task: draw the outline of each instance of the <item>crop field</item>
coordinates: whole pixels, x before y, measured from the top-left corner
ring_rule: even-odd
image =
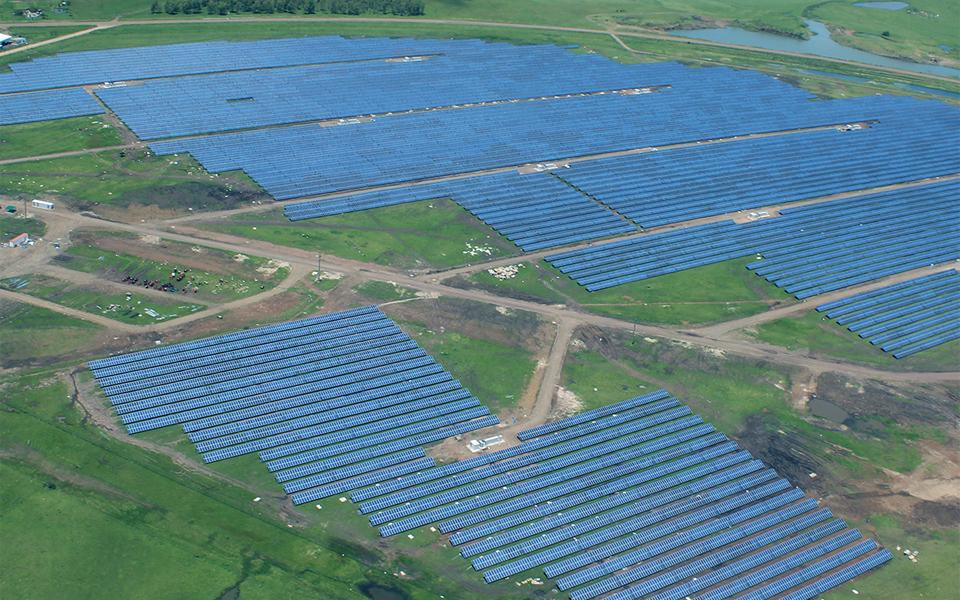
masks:
[[[960,344],[960,211],[960,83],[953,77],[669,35],[677,30],[724,27],[809,39],[813,19],[849,48],[950,68],[960,64],[957,8],[944,0],[918,0],[899,10],[805,0],[423,1],[423,18],[379,14],[419,8],[419,2],[263,2],[238,12],[211,0],[179,6],[179,0],[76,0],[68,4],[0,2],[6,31],[31,43],[0,52],[0,208],[0,242],[26,231],[35,243],[0,250],[0,478],[0,598],[275,598],[519,600],[946,598],[954,591],[960,520],[957,409]],[[23,8],[42,8],[44,19],[25,19]]]
[[[488,227],[450,201],[436,200],[354,213],[296,224],[292,224],[277,211],[240,214],[225,220],[200,224],[205,229],[339,257],[406,269],[433,269],[446,268],[514,254],[517,250]]]
[[[520,262],[514,275],[512,269],[477,272],[468,278],[452,280],[452,285],[463,285],[548,304],[569,304],[590,312],[640,323],[659,323],[677,325],[702,325],[745,317],[792,302],[790,298],[750,273],[740,259],[624,285],[597,293],[589,293],[544,262]]]

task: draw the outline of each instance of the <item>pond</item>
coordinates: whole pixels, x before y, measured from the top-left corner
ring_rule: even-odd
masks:
[[[731,27],[723,28],[669,31],[670,35],[707,40],[723,43],[757,47],[772,50],[800,53],[859,62],[873,65],[957,78],[960,78],[960,69],[911,62],[884,57],[838,44],[830,37],[829,30],[822,22],[806,19],[805,23],[814,35],[810,39],[803,40],[798,38]]]
[[[860,2],[853,4],[858,7],[877,9],[897,11],[897,10],[901,10],[909,6],[909,4],[905,2],[895,1],[870,1],[866,2]]]

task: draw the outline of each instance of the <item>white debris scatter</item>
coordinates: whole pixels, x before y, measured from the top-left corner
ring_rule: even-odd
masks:
[[[556,398],[555,413],[558,418],[569,416],[580,412],[582,408],[582,403],[578,396],[573,391],[558,385]]]
[[[648,337],[644,337],[643,340],[648,343],[653,344],[658,343],[658,340],[655,338]]]
[[[253,500],[253,502],[259,502],[261,501],[261,497],[255,497]]]
[[[525,265],[519,264],[510,265],[499,267],[495,267],[487,270],[487,273],[499,280],[506,280],[515,278],[518,275],[519,269]]]
[[[513,311],[512,311],[508,308],[501,306],[496,306],[496,311],[500,314],[505,316],[509,316],[513,314]]]
[[[487,256],[491,256],[494,250],[492,246],[488,245],[475,245],[467,241],[465,250],[463,250],[463,254],[470,256],[479,256],[483,255]]]
[[[324,271],[319,272],[314,272],[314,275],[318,281],[321,280],[339,280],[343,278],[345,274],[336,272]]]
[[[246,255],[242,254],[239,253],[235,255],[234,254],[233,259],[235,262],[242,263],[248,260],[250,258]]]

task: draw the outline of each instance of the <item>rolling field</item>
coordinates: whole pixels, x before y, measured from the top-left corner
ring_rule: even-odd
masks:
[[[91,335],[96,336],[105,330],[87,321],[68,316],[43,308],[6,300],[0,300],[0,334],[5,342],[0,346],[0,362],[6,367],[11,368],[38,360],[46,360],[52,357],[62,358],[87,349],[91,342]]]

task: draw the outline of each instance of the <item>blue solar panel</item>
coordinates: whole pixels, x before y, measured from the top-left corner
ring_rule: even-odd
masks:
[[[0,125],[7,125],[82,116],[100,114],[104,112],[102,106],[91,96],[81,89],[68,89],[10,95],[0,95]]]
[[[594,246],[548,256],[549,262],[589,290],[594,291],[752,254],[762,254],[763,258],[748,265],[753,271],[800,299],[866,282],[889,275],[960,257],[960,236],[953,225],[960,217],[960,182],[949,181],[783,210],[781,217],[739,225],[726,221]]]
[[[817,311],[826,312],[828,318],[836,318],[837,322],[897,358],[904,358],[916,353],[960,338],[960,273],[953,269],[920,277],[830,303],[818,306]],[[936,233],[930,237],[935,244],[937,237]]]

